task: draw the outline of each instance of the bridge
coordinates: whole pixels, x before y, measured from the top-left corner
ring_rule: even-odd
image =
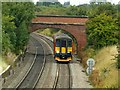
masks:
[[[36,17],[32,19],[31,31],[33,32],[39,29],[52,28],[57,28],[65,30],[67,32],[68,32],[76,39],[78,46],[77,45],[78,50],[81,50],[85,47],[86,43],[86,31],[85,33],[86,29],[85,24],[86,23],[88,19],[87,17],[83,17],[67,16],[51,16],[41,15],[37,15]]]

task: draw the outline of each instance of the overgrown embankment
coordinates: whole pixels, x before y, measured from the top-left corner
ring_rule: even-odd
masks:
[[[31,2],[3,2],[2,5],[2,42],[0,42],[1,45],[2,43],[2,54],[1,56],[2,60],[0,60],[1,63],[0,64],[1,71],[3,71],[9,64],[10,66],[16,56],[22,53],[25,47],[26,46],[29,39],[29,28],[31,21],[31,20],[34,16],[34,4]]]
[[[0,66],[1,64],[0,69],[0,74],[6,67],[7,69],[7,64],[2,60],[2,56],[0,54]]]
[[[94,69],[92,73],[89,78],[92,84],[97,88],[118,88],[118,73],[117,62],[116,58],[115,58],[118,53],[117,48],[115,45],[114,46],[110,46],[104,47],[101,49],[95,51],[92,49],[88,49],[83,53],[87,53],[84,55],[83,62],[83,66],[86,67],[87,67],[86,63],[87,59],[91,57],[94,58],[95,62],[96,62],[94,68]]]

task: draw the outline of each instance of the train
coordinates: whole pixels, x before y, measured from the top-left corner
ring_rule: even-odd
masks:
[[[73,57],[72,57],[74,45],[72,38],[67,35],[68,34],[61,33],[63,34],[60,34],[54,35],[53,39],[54,45],[54,57],[55,61],[60,62],[70,62],[71,61]]]

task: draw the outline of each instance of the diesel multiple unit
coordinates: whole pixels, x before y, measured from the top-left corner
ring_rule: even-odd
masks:
[[[72,38],[65,34],[58,34],[60,35],[55,35],[54,38],[54,59],[57,61],[67,61],[68,62],[72,60],[73,46],[73,42]]]

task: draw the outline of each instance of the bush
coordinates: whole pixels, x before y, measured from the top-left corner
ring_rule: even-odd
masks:
[[[88,46],[91,46],[95,49],[99,49],[105,46],[117,44],[118,40],[118,30],[117,19],[115,19],[111,16],[108,16],[103,13],[104,14],[101,14],[91,19],[87,22],[87,29],[86,33],[87,31]]]

